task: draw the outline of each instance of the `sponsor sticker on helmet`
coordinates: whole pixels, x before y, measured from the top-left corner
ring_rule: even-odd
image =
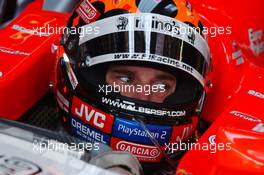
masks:
[[[88,126],[88,125],[81,121],[77,119],[73,118],[71,118],[71,127],[75,135],[80,138],[88,141],[89,142],[98,142],[106,144],[109,144],[110,142],[110,136],[107,135]]]
[[[174,126],[173,129],[171,140],[171,142],[178,142],[183,141],[189,139],[192,134],[193,136],[194,131],[193,124],[185,124],[187,125],[178,126]]]
[[[136,105],[136,103],[128,101],[122,100],[122,101],[118,99],[113,99],[115,100],[106,97],[102,97],[102,103],[108,105],[112,107],[116,107],[117,108],[141,113],[151,115],[159,116],[164,117],[162,116],[175,117],[179,117],[186,116],[186,111],[183,110],[179,111],[168,110],[156,109],[148,108],[141,106]]]
[[[73,98],[71,112],[72,110],[72,114],[77,117],[84,122],[95,128],[99,130],[107,133],[110,134],[111,132],[112,127],[114,119],[111,115],[104,112],[82,101],[76,97],[74,96]]]
[[[76,11],[79,15],[87,24],[92,22],[96,20],[100,15],[100,14],[93,5],[88,1],[90,0],[83,0],[80,4],[76,9]]]
[[[147,123],[146,128],[149,130],[146,130],[140,126],[140,125],[135,122],[126,120],[124,119],[116,118],[116,120],[113,127],[113,136],[123,139],[129,140],[135,142],[146,144],[154,144],[151,140],[151,138],[154,139],[163,145],[167,142],[168,142],[170,137],[172,128],[168,126],[154,125],[148,125]]]
[[[116,138],[112,138],[111,141],[111,147],[116,150],[122,151],[129,152],[135,156],[141,161],[152,162],[160,161],[162,154],[160,150],[157,147],[148,145],[138,144],[122,140]]]

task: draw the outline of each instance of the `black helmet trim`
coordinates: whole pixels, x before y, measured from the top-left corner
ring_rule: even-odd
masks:
[[[202,54],[206,61],[209,66],[210,64],[210,52],[209,47],[206,41],[195,29],[188,25],[174,18],[168,17],[163,15],[148,13],[136,13],[132,14],[126,14],[118,15],[99,20],[81,27],[80,39],[79,40],[79,46],[95,38],[113,33],[122,32],[129,32],[129,39],[130,45],[134,45],[133,42],[135,41],[134,37],[134,32],[141,31],[146,32],[146,40],[152,32],[159,33],[173,37],[177,38],[192,45],[195,48]],[[99,32],[94,34],[87,34],[87,31],[91,31],[91,28],[98,28]],[[133,51],[133,47],[130,47],[132,53]],[[100,29],[105,29],[101,31]]]

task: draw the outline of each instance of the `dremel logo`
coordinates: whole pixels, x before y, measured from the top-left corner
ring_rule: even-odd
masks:
[[[105,144],[109,144],[110,142],[110,136],[108,136],[108,135],[98,131],[97,130],[90,127],[88,125],[81,121],[77,119],[71,118],[71,128],[74,134],[78,137],[82,139],[92,143],[97,142],[103,143]]]

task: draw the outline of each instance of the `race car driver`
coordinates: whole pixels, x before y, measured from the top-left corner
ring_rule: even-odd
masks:
[[[59,63],[57,77],[57,99],[64,125],[68,132],[77,137],[89,142],[99,142],[109,145],[115,150],[130,152],[146,167],[165,162],[170,158],[176,158],[175,154],[165,154],[167,144],[182,141],[186,141],[192,137],[194,133],[205,95],[207,76],[210,64],[210,54],[208,45],[202,34],[203,25],[198,16],[189,3],[183,0],[82,0],[73,13],[68,22],[67,27],[61,39],[61,45],[58,52]],[[148,92],[144,89],[140,92],[136,90],[124,91],[123,85],[129,85],[129,87],[156,87]],[[99,29],[99,32],[92,34],[87,32],[95,28]],[[158,172],[154,167],[147,171],[148,175],[150,170],[154,174]],[[105,87],[111,87],[111,92],[105,93]],[[73,29],[81,29],[80,32],[71,32]]]

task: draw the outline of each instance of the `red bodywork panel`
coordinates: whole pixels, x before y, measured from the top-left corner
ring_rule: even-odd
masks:
[[[181,160],[177,170],[177,174],[208,175],[247,175],[264,174],[264,56],[263,49],[264,45],[263,34],[264,28],[262,7],[263,9],[263,1],[259,0],[255,0],[250,3],[237,1],[190,0],[195,10],[199,12],[206,26],[215,26],[232,27],[232,34],[208,38],[209,43],[212,56],[213,67],[212,80],[213,86],[207,96],[202,116],[206,121],[212,123],[210,127],[201,137],[198,142],[200,145],[214,143],[218,145],[222,144],[230,146],[232,150],[219,150],[214,153],[196,149],[190,150]]]
[[[56,27],[65,26],[68,14],[45,11],[42,10],[42,0],[31,3],[23,12],[22,12],[18,18],[11,22],[8,26],[1,30],[0,35],[0,70],[1,74],[0,81],[0,116],[10,119],[16,120],[31,107],[48,91],[50,82],[51,82],[56,60],[55,54],[52,53],[52,49],[56,49],[54,42],[58,40],[58,35],[54,34],[49,34],[44,29],[41,31],[33,33],[33,29],[50,26]],[[51,29],[49,33],[53,33]]]

